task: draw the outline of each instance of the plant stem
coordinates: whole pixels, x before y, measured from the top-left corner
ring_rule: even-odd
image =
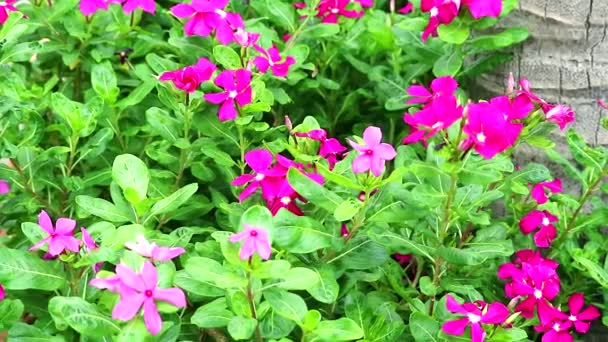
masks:
[[[135,15],[135,11],[132,11],[130,17],[130,27],[133,28],[134,24]]]
[[[16,160],[11,160],[15,168],[23,181],[23,184],[19,184],[27,191],[47,210],[51,211],[56,214],[60,214],[56,210],[52,208],[50,203],[44,198],[35,192],[23,170],[19,164]]]
[[[295,43],[302,30],[310,19],[312,17],[310,16],[306,16],[306,17],[302,22],[300,25],[294,32],[288,41],[286,45],[285,50],[289,50]],[[316,0],[312,6],[312,8],[317,8],[321,0]]]
[[[257,314],[256,312],[254,298],[251,286],[252,282],[251,272],[248,271],[247,274],[248,279],[247,292],[247,296],[252,316],[257,321]],[[258,342],[264,341],[263,340],[263,339],[259,325],[259,323],[260,322],[256,322],[256,337]],[[251,267],[252,260],[251,256],[249,259],[249,264]]]

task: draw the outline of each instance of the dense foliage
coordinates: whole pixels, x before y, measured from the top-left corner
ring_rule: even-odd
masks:
[[[586,332],[608,306],[608,241],[604,229],[608,209],[600,195],[608,191],[608,150],[587,145],[574,130],[566,130],[575,115],[565,104],[550,104],[535,94],[527,80],[508,80],[505,94],[486,100],[471,100],[466,88],[475,78],[512,58],[504,49],[527,38],[525,28],[492,28],[518,5],[514,0],[424,0],[420,1],[308,0],[298,4],[280,0],[194,0],[190,3],[147,0],[0,1],[0,328],[11,341],[197,341],[201,340],[352,341],[570,341]],[[542,150],[567,178],[558,179],[542,164],[513,165],[512,153],[523,143]],[[556,151],[551,131],[563,130],[571,157]],[[568,193],[562,187],[567,182],[578,190]]]

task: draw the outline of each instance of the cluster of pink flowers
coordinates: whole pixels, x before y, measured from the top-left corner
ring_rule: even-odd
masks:
[[[315,17],[320,18],[322,23],[330,23],[334,24],[338,22],[339,17],[354,18],[359,18],[364,15],[364,11],[362,9],[358,10],[353,8],[355,2],[362,8],[368,7],[373,7],[374,4],[373,0],[322,0],[317,7]],[[298,2],[293,5],[298,9],[302,9],[306,8],[306,3]]]
[[[539,228],[538,232],[534,236],[534,241],[537,247],[548,248],[557,235],[557,231],[553,223],[558,221],[557,217],[553,215],[547,210],[540,210],[536,209],[529,212],[520,220],[519,225],[522,232],[527,235]],[[545,204],[548,200],[549,196],[546,194],[545,189],[549,190],[549,194],[562,192],[561,179],[554,179],[556,180],[539,183],[533,186],[530,195],[536,202],[539,205]]]
[[[124,321],[130,321],[138,314],[143,306],[143,311],[144,321],[148,330],[154,335],[160,332],[162,328],[162,319],[157,309],[156,301],[161,301],[169,303],[179,308],[187,306],[186,297],[183,291],[178,288],[158,288],[158,273],[156,268],[153,263],[149,261],[145,261],[140,273],[135,272],[127,266],[119,263],[116,267],[116,275],[108,278],[97,278],[90,281],[89,285],[102,289],[106,289],[111,292],[119,294],[120,300],[115,306],[112,313],[112,318]]]
[[[319,150],[318,151],[318,155],[327,160],[329,164],[330,169],[332,169],[342,156],[343,153],[347,151],[347,148],[340,143],[337,139],[333,138],[327,138],[327,132],[323,129],[316,129],[308,132],[292,132],[297,137],[304,138],[308,138],[320,142]]]
[[[245,160],[247,164],[254,172],[253,174],[246,174],[239,176],[232,181],[231,185],[236,186],[242,186],[248,184],[238,197],[241,202],[252,195],[260,188],[262,196],[274,216],[281,208],[285,208],[295,214],[300,216],[304,214],[295,202],[297,200],[305,202],[306,200],[292,188],[287,179],[287,173],[290,168],[295,168],[303,172],[311,179],[319,184],[323,184],[323,177],[315,173],[306,173],[303,165],[295,162],[279,154],[274,157],[270,151],[263,149],[257,149],[245,153]],[[276,158],[276,162],[272,161]]]
[[[107,10],[110,4],[122,4],[122,8],[125,13],[129,14],[139,8],[148,13],[155,14],[156,10],[156,5],[154,0],[80,0],[79,8],[83,15],[88,16],[93,14],[99,10]]]

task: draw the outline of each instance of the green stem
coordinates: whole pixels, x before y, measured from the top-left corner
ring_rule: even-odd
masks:
[[[22,180],[23,184],[17,183],[20,185],[38,201],[44,208],[44,209],[52,212],[55,214],[60,214],[59,212],[52,208],[50,202],[35,192],[31,185],[29,180],[24,171],[16,160],[11,160],[20,177]]]
[[[257,321],[257,315],[255,306],[255,302],[251,285],[252,283],[252,279],[251,272],[247,271],[248,282],[247,289],[247,296],[251,312],[252,318],[256,319],[256,321]],[[258,342],[264,341],[261,332],[259,325],[259,323],[260,322],[256,322],[256,336]],[[250,257],[248,262],[249,262],[250,267],[252,262],[252,258]]]
[[[303,29],[310,19],[312,17],[309,15],[304,19],[300,25],[294,32],[288,41],[286,45],[286,46],[285,50],[289,50],[295,43],[298,37],[301,33]],[[316,0],[312,6],[310,7],[313,8],[317,8],[321,0]]]

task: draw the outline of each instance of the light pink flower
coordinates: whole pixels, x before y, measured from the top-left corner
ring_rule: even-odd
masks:
[[[185,253],[185,249],[180,247],[162,247],[153,242],[151,243],[146,240],[144,236],[140,234],[136,236],[137,243],[129,242],[125,242],[125,247],[140,254],[141,256],[149,258],[153,261],[168,261],[184,253]]]
[[[145,12],[152,13],[150,14],[155,14],[156,5],[154,0],[123,0],[125,1],[123,5],[123,11],[128,14],[129,14],[134,11],[138,8],[140,8]]]
[[[238,70],[227,70],[223,71],[215,78],[214,83],[219,87],[223,88],[224,92],[204,94],[204,99],[215,104],[221,104],[219,111],[219,121],[233,120],[237,118],[238,113],[235,107],[235,101],[241,107],[251,103],[252,99],[252,91],[250,83],[251,79],[251,72],[243,68]]]
[[[502,10],[502,0],[462,0],[462,5],[468,7],[474,19],[478,19],[482,17],[493,17],[495,18],[499,16]]]
[[[167,71],[160,75],[159,80],[164,81],[171,80],[176,87],[190,93],[194,92],[202,82],[209,80],[216,69],[216,66],[206,58],[200,58],[196,64],[192,66],[188,66],[174,71]]]
[[[243,20],[239,14],[223,11],[230,0],[193,0],[191,4],[179,4],[171,8],[171,11],[176,17],[183,18],[191,17],[184,26],[185,34],[190,35],[209,36],[215,30],[216,37],[222,44],[227,45],[233,41],[234,37],[234,31],[239,29],[244,30]]]
[[[426,87],[419,85],[410,86],[407,90],[407,92],[412,98],[406,101],[407,104],[426,104],[440,97],[447,96],[453,96],[459,86],[457,82],[452,76],[445,76],[436,78],[431,82],[430,86],[431,92]]]
[[[9,14],[9,11],[19,11],[13,4],[17,1],[15,0],[4,0],[4,1],[0,3],[0,24],[4,24],[8,18]]]
[[[272,251],[271,245],[268,234],[265,229],[256,227],[244,223],[245,228],[242,232],[231,235],[229,239],[230,242],[236,242],[244,240],[240,250],[240,258],[243,260],[247,260],[252,257],[256,251],[264,261],[269,259]]]
[[[573,322],[575,329],[578,333],[587,333],[590,327],[590,322],[600,317],[601,315],[600,311],[594,306],[590,305],[583,309],[584,301],[584,293],[575,293],[569,298],[568,303],[569,310],[570,312],[567,318],[569,321]]]
[[[547,120],[556,124],[559,126],[560,130],[563,130],[567,125],[575,120],[575,115],[573,111],[570,107],[563,105],[549,105],[542,108],[544,112]]]
[[[386,160],[391,160],[395,158],[396,152],[392,145],[381,143],[382,135],[380,128],[372,126],[368,126],[363,133],[363,138],[365,145],[360,145],[349,139],[349,144],[360,153],[353,161],[352,168],[354,173],[360,173],[367,172],[369,169],[377,178],[383,173]]]
[[[480,342],[484,341],[486,334],[480,323],[487,324],[503,324],[509,315],[509,310],[504,304],[497,302],[488,304],[483,301],[478,301],[471,303],[458,304],[454,298],[448,294],[447,296],[446,307],[450,312],[463,314],[466,317],[445,322],[442,326],[442,330],[447,334],[459,336],[463,334],[467,326],[471,325],[471,336],[473,342]]]
[[[151,262],[145,260],[140,274],[138,274],[123,264],[116,265],[116,274],[122,284],[122,289],[120,295],[120,300],[113,309],[112,318],[124,321],[129,321],[137,315],[142,307],[145,324],[148,330],[152,335],[156,335],[162,329],[162,319],[157,309],[155,301],[157,300],[166,302],[180,308],[186,306],[186,298],[184,292],[178,288],[157,288],[158,278],[157,270]]]
[[[107,278],[98,278],[92,279],[89,283],[89,285],[100,289],[106,289],[111,292],[121,294],[129,294],[132,292],[129,287],[124,284],[121,280],[119,276],[115,275]]]
[[[560,179],[555,179],[552,181],[542,182],[537,184],[532,187],[531,196],[540,206],[548,201],[548,197],[546,193],[545,194],[545,189],[549,190],[549,193],[562,193],[562,184]]]
[[[4,180],[0,179],[0,195],[9,193],[10,191],[10,186],[8,182]]]
[[[40,241],[30,248],[29,251],[38,249],[48,242],[48,251],[49,255],[54,257],[59,255],[66,249],[76,253],[80,250],[80,241],[73,236],[73,231],[76,226],[76,221],[66,218],[59,218],[56,223],[55,228],[48,214],[43,210],[39,215],[39,219],[38,223],[40,226],[49,236]]]
[[[461,118],[463,114],[463,107],[458,105],[455,97],[450,95],[444,95],[436,98],[421,110],[412,115],[405,113],[403,118],[406,124],[411,125],[410,134],[403,139],[403,143],[408,144],[423,141],[424,143],[440,131],[449,128],[455,122]]]
[[[598,104],[598,105],[605,109],[608,109],[608,104],[607,104],[603,101],[600,99],[599,98],[597,102]]]
[[[526,235],[530,234],[533,231],[540,226],[540,230],[534,235],[534,240],[537,247],[546,248],[550,247],[551,242],[555,239],[557,233],[555,228],[552,223],[558,221],[558,218],[553,215],[548,211],[533,210],[521,219],[519,223],[522,233]]]
[[[280,77],[286,77],[288,73],[290,66],[296,62],[292,56],[287,56],[284,61],[275,45],[267,50],[255,44],[254,47],[261,55],[255,57],[253,62],[262,73],[266,73],[269,67],[275,76]]]
[[[99,248],[99,246],[84,227],[81,227],[82,239],[83,245],[84,243],[84,248],[87,253],[93,250],[95,250]],[[99,271],[103,265],[103,262],[100,262],[93,265],[93,269],[94,273],[100,272]]]

